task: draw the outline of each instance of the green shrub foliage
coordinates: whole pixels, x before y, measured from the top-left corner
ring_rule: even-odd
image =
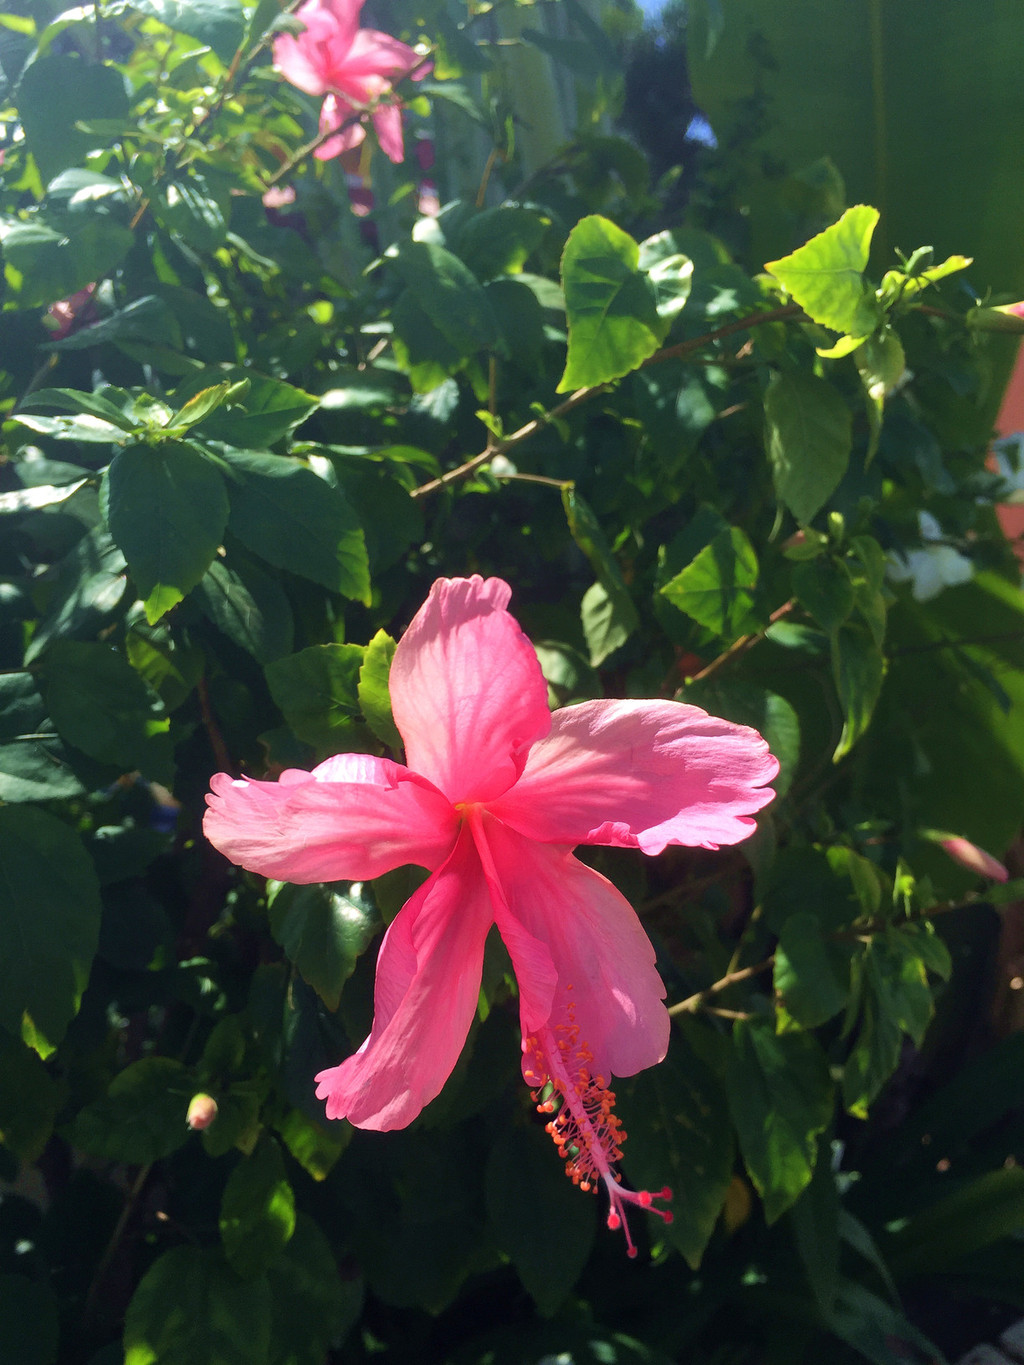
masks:
[[[14,1],[0,15],[0,418],[0,1357],[17,1365],[322,1365],[326,1362],[877,1362],[935,1359],[935,1286],[1021,1306],[1020,1035],[992,1045],[985,1021],[1003,888],[946,854],[951,835],[1002,857],[1024,816],[1024,614],[1017,564],[993,511],[1009,490],[985,462],[1018,318],[999,309],[1024,282],[1016,201],[970,202],[1021,115],[1019,82],[961,68],[943,171],[922,147],[948,120],[949,34],[961,22],[1001,61],[1016,41],[959,0],[930,5],[913,43],[947,42],[944,61],[928,62],[902,30],[871,31],[867,6],[728,0],[691,7],[694,90],[721,136],[717,150],[688,145],[685,178],[615,130],[633,13],[607,3],[369,4],[361,22],[413,45],[423,65],[400,83],[406,160],[383,156],[368,106],[347,117],[366,137],[343,157],[317,158],[319,101],[274,70],[273,38],[302,24],[275,0],[106,0],[62,11],[55,0]],[[325,1121],[312,1081],[366,1035],[379,935],[417,884],[414,868],[366,884],[278,885],[232,867],[202,839],[203,796],[214,771],[270,776],[347,750],[401,757],[386,686],[394,643],[438,575],[505,577],[558,706],[595,697],[675,697],[763,731],[781,765],[777,799],[736,850],[587,854],[637,907],[657,948],[675,1024],[666,1063],[617,1086],[628,1182],[674,1189],[674,1223],[638,1222],[636,1264],[565,1176],[520,1081],[514,978],[495,944],[467,1048],[443,1094],[405,1131],[380,1135]],[[831,100],[810,42],[882,80],[864,45],[885,40],[893,109],[913,101],[916,121],[887,125],[886,103]],[[925,200],[936,220],[898,242]]]

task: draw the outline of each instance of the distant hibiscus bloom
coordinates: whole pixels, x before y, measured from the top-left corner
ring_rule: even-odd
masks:
[[[499,579],[438,580],[397,647],[389,679],[394,718],[405,743],[407,766],[363,754],[338,755],[309,772],[286,770],[277,783],[214,777],[204,828],[210,840],[237,863],[269,877],[296,882],[369,879],[411,862],[432,872],[390,925],[378,956],[373,1030],[355,1055],[316,1077],[329,1116],[381,1131],[405,1126],[440,1092],[458,1057],[477,1006],[486,937],[495,923],[508,949],[519,985],[524,1077],[532,1087],[573,1182],[588,1190],[603,1182],[611,1198],[610,1227],[623,1226],[626,1202],[650,1208],[653,1195],[623,1190],[614,1169],[623,1137],[612,1109],[611,1076],[630,1076],[665,1057],[670,1025],[653,949],[631,907],[611,883],[571,854],[578,843],[633,847],[654,855],[673,843],[711,848],[744,840],[756,827],[751,814],[769,803],[778,766],[758,732],[671,701],[590,701],[549,713],[546,684],[533,649],[506,608],[511,589]]]
[[[371,118],[381,149],[396,164],[404,159],[401,106],[391,90],[394,82],[406,77],[421,79],[430,67],[411,47],[380,31],[358,27],[363,0],[310,0],[298,8],[295,16],[306,28],[300,35],[281,34],[273,43],[274,63],[287,80],[309,95],[324,96],[320,118],[320,133],[336,130],[337,136],[329,137],[314,153],[319,159],[330,159],[358,145],[366,137],[359,115],[372,106]]]

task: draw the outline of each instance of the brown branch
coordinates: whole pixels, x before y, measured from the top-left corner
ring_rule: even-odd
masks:
[[[768,625],[763,629],[753,634],[743,636],[738,639],[694,676],[686,681],[692,683],[702,681],[711,676],[728,663],[741,655],[765,638],[768,629],[793,611],[797,605],[795,599],[790,599],[770,615]]]
[[[203,726],[208,738],[216,760],[221,770],[233,775],[235,770],[228,750],[222,734],[214,716],[210,701],[207,681],[205,674],[199,678],[196,689]]]
[[[707,1000],[733,985],[762,973],[772,968],[775,962],[775,955],[773,954],[760,962],[751,966],[729,972],[705,989],[668,1008],[668,1012],[671,1016],[689,1012],[693,1013],[702,1008]]]

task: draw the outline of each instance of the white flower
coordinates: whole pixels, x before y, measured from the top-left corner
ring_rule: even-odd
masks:
[[[973,562],[950,545],[929,542],[940,542],[943,536],[941,527],[932,515],[923,511],[918,514],[919,528],[922,541],[926,542],[922,548],[904,553],[891,553],[888,558],[886,575],[890,582],[911,582],[914,599],[923,603],[939,595],[945,588],[967,582],[973,577]]]

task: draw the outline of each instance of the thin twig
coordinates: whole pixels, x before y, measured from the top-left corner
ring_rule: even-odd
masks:
[[[612,381],[578,389],[565,401],[529,422],[501,441],[488,444],[487,448],[457,467],[411,491],[411,497],[424,497],[467,476],[498,454],[504,454],[597,395],[607,391]],[[803,311],[798,305],[791,304],[730,322],[690,340],[660,350],[642,362],[638,369],[644,369],[668,360],[685,357],[722,338],[756,326],[803,316]]]
[[[797,605],[795,599],[790,599],[770,615],[768,625],[758,632],[740,637],[724,651],[687,682],[692,683],[702,681],[711,676],[732,660],[744,653],[765,638],[768,629],[793,611]]]
[[[669,1015],[676,1015],[688,1012],[692,1013],[703,1007],[707,1000],[735,984],[765,972],[774,966],[775,955],[773,954],[761,962],[735,971],[729,972],[705,989],[668,1008]]]

